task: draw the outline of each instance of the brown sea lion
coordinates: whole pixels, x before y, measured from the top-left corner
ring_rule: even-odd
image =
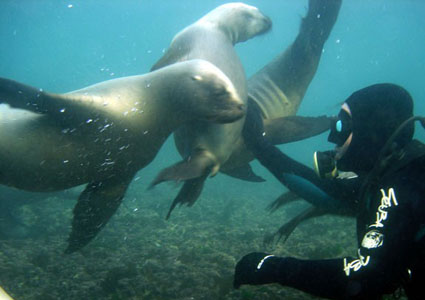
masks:
[[[255,7],[240,3],[229,3],[220,6],[210,12],[196,22],[188,26],[176,35],[164,56],[153,66],[152,70],[177,62],[195,58],[199,58],[207,60],[214,64],[226,74],[234,84],[237,91],[243,101],[247,101],[247,92],[245,72],[234,48],[235,43],[242,42],[267,31],[271,28],[271,20],[265,16]],[[241,133],[244,122],[244,118],[230,124],[215,124],[198,121],[190,122],[175,132],[174,136],[177,147],[184,160],[160,172],[151,185],[155,185],[165,180],[185,181],[184,185],[171,206],[167,218],[178,203],[192,205],[198,197],[202,190],[205,179],[210,175],[214,176],[234,151],[241,138]]]
[[[0,184],[14,187],[23,190],[45,192],[65,189],[79,185],[87,184],[74,209],[74,217],[67,252],[76,251],[88,243],[103,227],[117,209],[135,173],[151,162],[168,136],[181,125],[194,120],[221,122],[230,122],[240,119],[244,114],[243,103],[230,80],[221,70],[205,60],[189,60],[143,75],[120,78],[103,82],[75,91],[64,94],[53,94],[6,79],[0,79],[0,103],[6,103],[11,106],[2,105],[0,112]]]

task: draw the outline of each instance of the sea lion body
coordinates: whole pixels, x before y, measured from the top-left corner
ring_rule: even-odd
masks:
[[[189,26],[176,35],[164,56],[153,66],[154,70],[163,66],[189,59],[200,58],[209,61],[215,65],[227,75],[234,85],[240,97],[246,103],[247,95],[246,79],[244,69],[234,48],[234,44],[241,42],[267,31],[271,26],[271,21],[256,8],[242,3],[230,3],[218,7],[193,24]],[[214,124],[196,121],[187,124],[175,132],[175,142],[178,149],[185,161],[161,172],[153,184],[168,180],[184,181],[193,180],[189,184],[195,187],[191,189],[186,185],[176,199],[171,209],[178,203],[193,204],[199,194],[206,176],[215,175],[234,150],[241,136],[244,118],[230,124]]]
[[[192,60],[174,65],[147,74],[116,79],[107,81],[65,94],[50,94],[7,79],[0,79],[0,99],[12,107],[2,107],[0,118],[0,184],[6,185],[29,191],[49,191],[65,189],[82,184],[89,184],[81,196],[75,210],[74,227],[79,226],[71,240],[71,250],[76,250],[89,241],[114,213],[135,173],[152,161],[161,146],[171,132],[186,122],[197,119],[206,121],[231,122],[244,116],[243,104],[230,80],[216,67],[207,61],[199,60]],[[108,211],[104,216],[95,215],[102,211]],[[89,236],[84,236],[84,231],[91,232]]]

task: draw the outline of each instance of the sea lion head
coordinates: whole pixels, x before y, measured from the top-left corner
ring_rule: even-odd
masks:
[[[200,120],[208,121],[218,123],[231,123],[243,117],[246,112],[246,107],[231,81],[221,70],[211,63],[200,59],[196,59],[181,63],[191,65],[185,77],[180,79],[185,81],[179,85],[179,89],[185,89],[185,91],[177,93],[186,97],[182,109],[190,110],[192,116]]]
[[[272,23],[269,17],[265,16],[258,8],[239,2],[229,3],[220,6],[213,10],[201,19],[202,22],[214,23],[224,32],[228,35],[232,42],[234,44],[245,41],[256,36],[264,33],[270,30]]]

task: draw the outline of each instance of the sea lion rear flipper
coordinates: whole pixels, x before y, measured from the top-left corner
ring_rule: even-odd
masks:
[[[190,179],[186,181],[171,205],[166,218],[168,220],[173,210],[178,204],[182,205],[185,204],[189,207],[193,205],[198,198],[202,191],[203,187],[207,174],[198,178]]]
[[[300,213],[289,221],[282,225],[277,231],[272,234],[265,236],[263,242],[266,245],[279,242],[283,237],[283,242],[285,242],[298,225],[307,220],[319,216],[326,214],[323,210],[318,208],[314,206],[311,206]]]
[[[71,116],[78,116],[82,119],[93,116],[93,111],[89,107],[97,106],[97,109],[101,109],[104,107],[102,97],[92,93],[77,93],[77,92],[62,94],[49,93],[42,90],[43,89],[36,88],[20,83],[16,81],[4,78],[0,78],[0,104],[4,103],[9,105],[13,108],[21,109],[37,113],[46,114],[56,117],[63,121],[70,120],[71,122],[75,122]]]
[[[299,199],[301,199],[298,195],[293,192],[289,191],[287,191],[282,194],[267,207],[267,208],[271,213],[276,211],[278,209],[283,206]]]
[[[215,162],[210,155],[203,155],[202,153],[196,154],[183,161],[179,162],[175,164],[170,167],[163,169],[152,182],[150,185],[150,188],[162,182],[167,181],[174,181],[179,182],[197,178],[204,176],[208,176],[215,167],[216,163]]]
[[[256,175],[249,164],[247,164],[240,167],[231,169],[229,170],[221,170],[221,172],[229,176],[243,180],[253,182],[265,182],[265,179],[260,176]]]
[[[99,182],[95,182],[89,183],[85,189],[81,194],[75,207],[73,212],[74,216],[72,223],[72,231],[68,239],[69,244],[65,252],[68,254],[79,250],[90,242],[98,233],[102,229],[118,208],[130,183],[133,176],[129,176],[124,180],[116,178]]]
[[[20,83],[16,81],[4,78],[0,78],[0,103],[5,103],[9,105],[14,108],[22,109],[38,113],[45,113],[46,109],[44,108],[44,104],[46,100],[51,95],[39,89]]]
[[[327,116],[311,117],[291,116],[264,120],[264,128],[266,133],[266,137],[273,145],[292,142],[301,140],[318,135],[330,129],[331,122],[332,118]]]

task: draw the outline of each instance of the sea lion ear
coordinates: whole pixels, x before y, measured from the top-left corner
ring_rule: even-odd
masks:
[[[195,75],[191,77],[193,80],[198,81],[202,81],[203,79],[201,75]]]

